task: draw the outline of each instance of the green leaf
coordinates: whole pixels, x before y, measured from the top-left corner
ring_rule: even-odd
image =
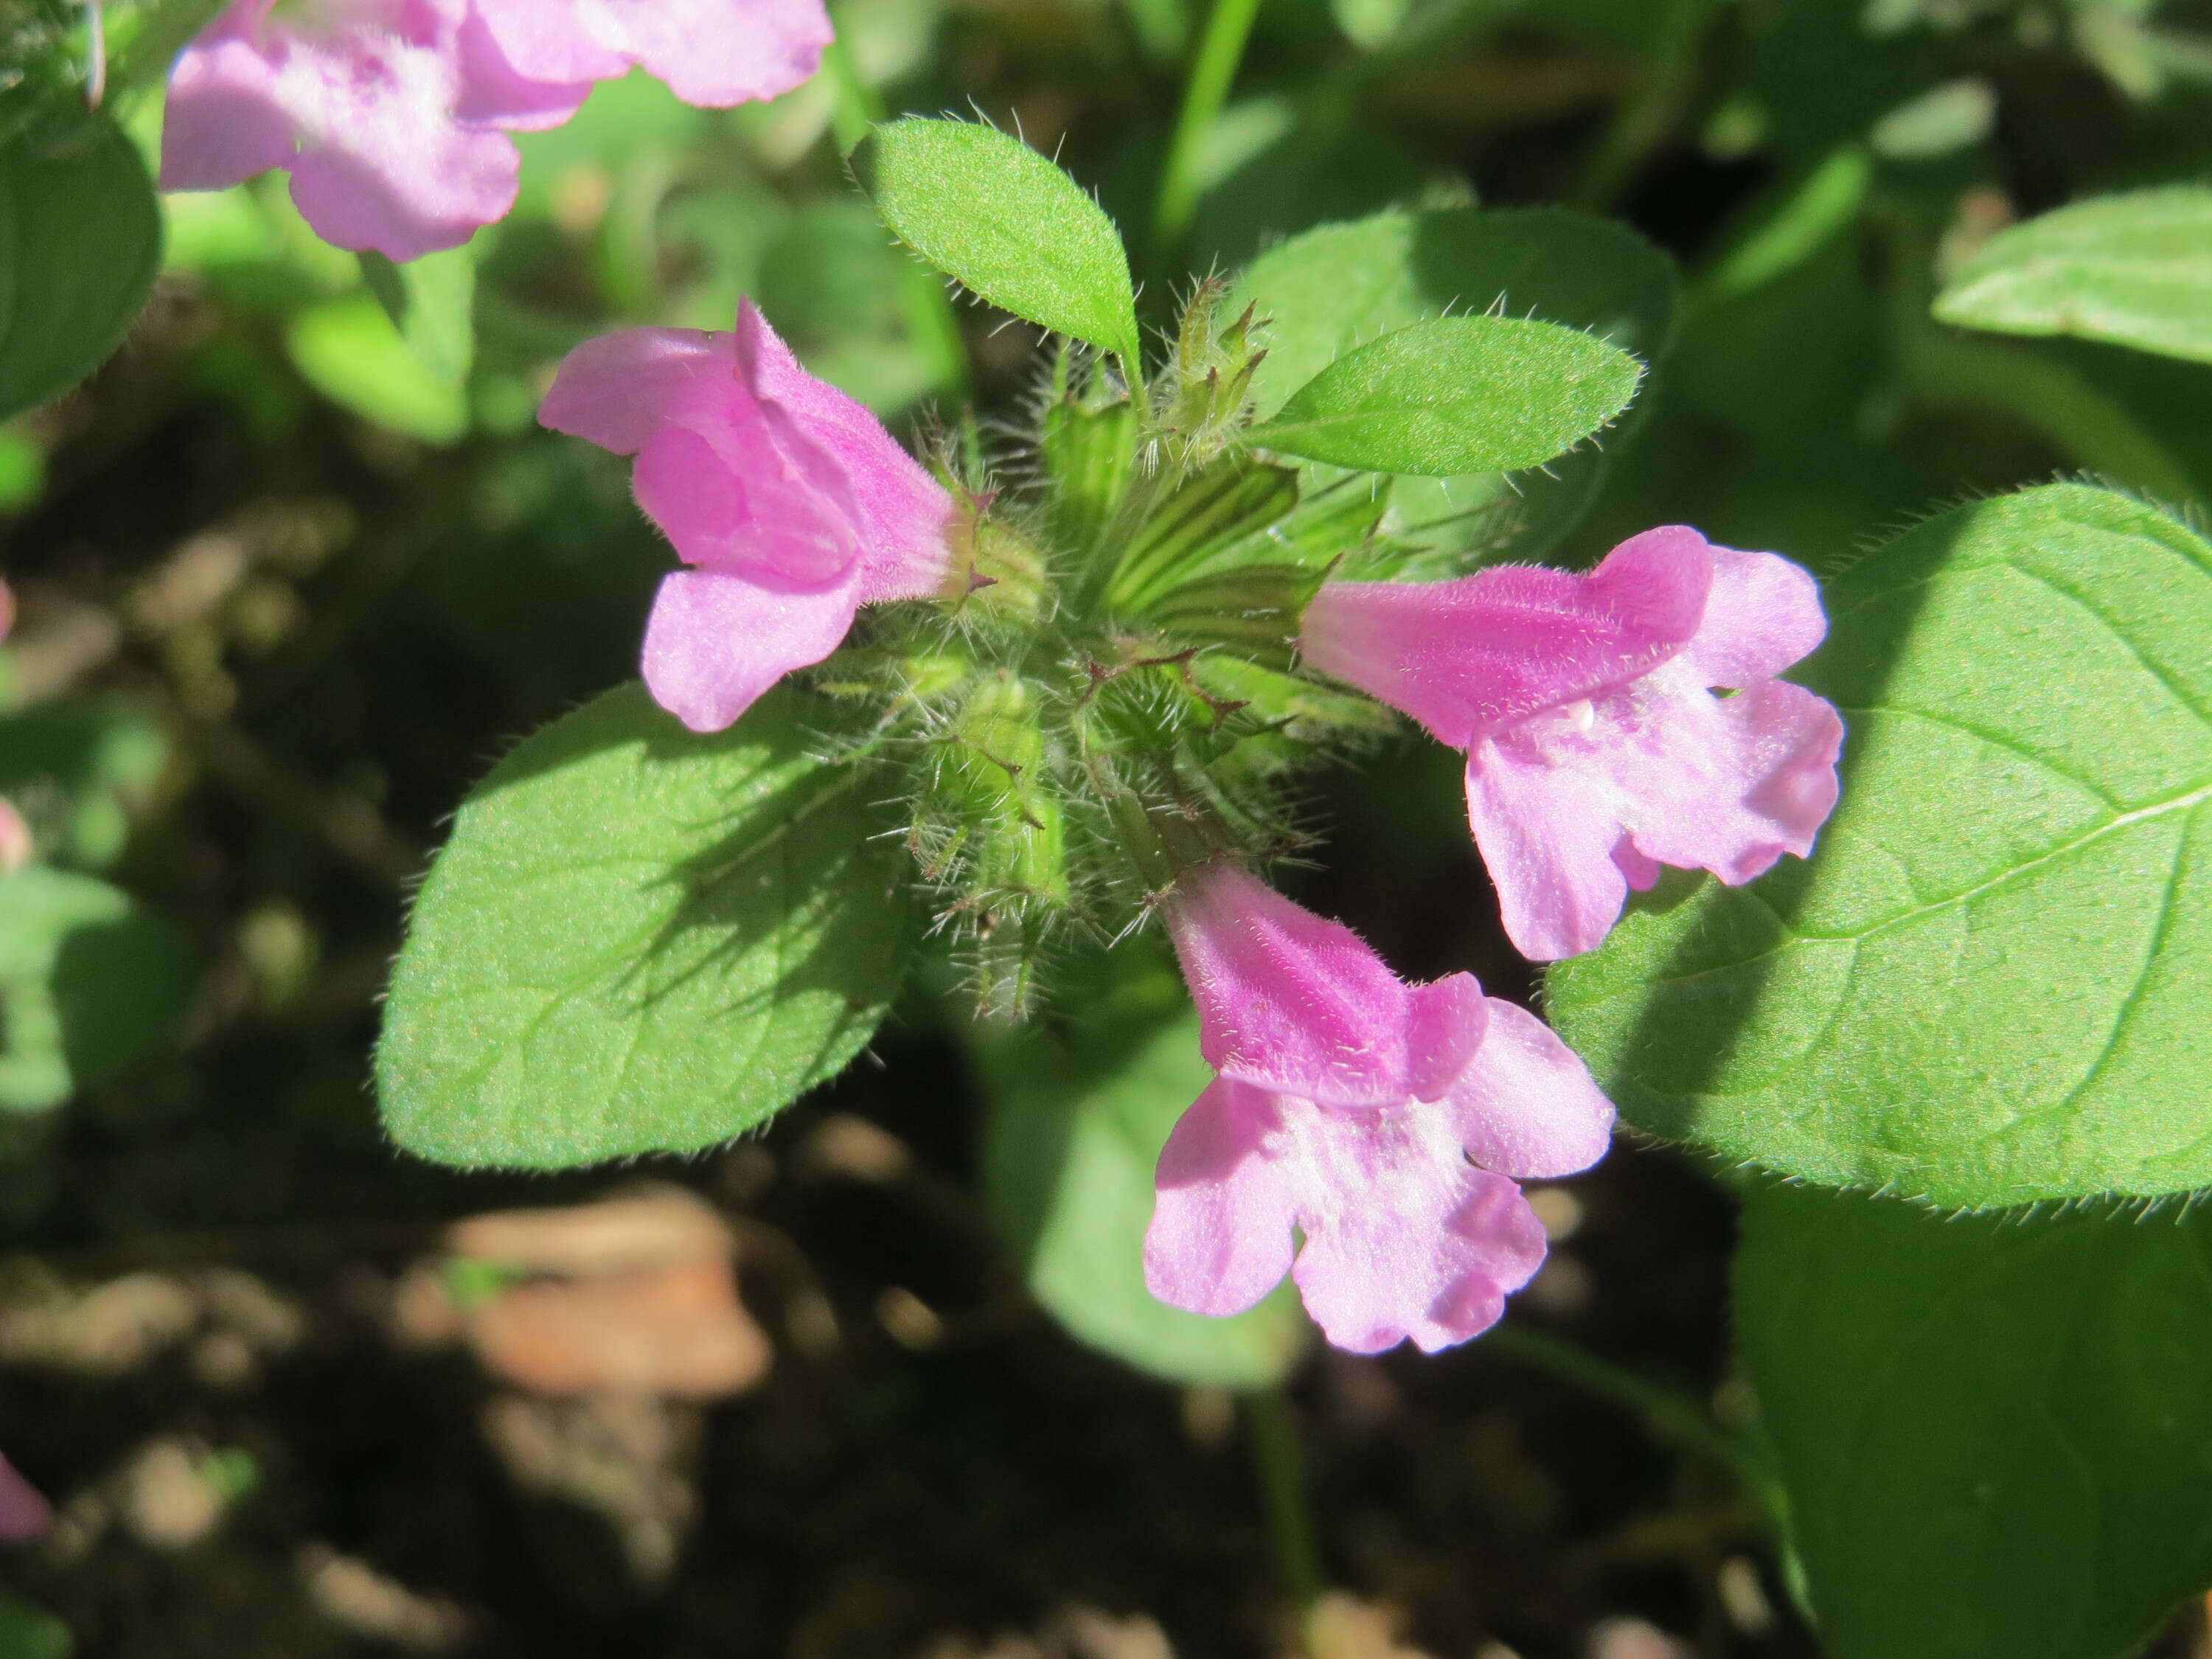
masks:
[[[2203,1495],[2212,1474],[2212,1329],[2204,1318],[2205,1287],[2212,1271],[2212,1212],[1955,1218],[1889,1200],[1772,1187],[1750,1195],[1736,1272],[1735,1323],[1741,1351],[1778,1456],[1801,1561],[1826,1653],[1837,1659],[2111,1659],[2137,1651],[2173,1607],[2212,1580],[2212,1516]]]
[[[1254,379],[1257,412],[1264,418],[1340,355],[1390,330],[1449,313],[1529,317],[1583,330],[1655,363],[1670,343],[1676,284],[1668,256],[1634,232],[1612,221],[1554,209],[1490,211],[1459,210],[1389,213],[1318,228],[1281,243],[1252,264],[1232,303],[1251,302],[1266,319],[1269,352]],[[1549,470],[1559,476],[1401,478],[1392,491],[1388,530],[1435,549],[1437,568],[1404,570],[1406,576],[1455,574],[1474,554],[1494,549],[1499,520],[1510,519],[1519,532],[1514,555],[1534,557],[1567,534],[1593,498],[1612,452],[1635,425],[1634,416],[1602,449],[1589,446]],[[1307,468],[1309,486],[1328,481]]]
[[[466,382],[475,356],[474,304],[477,256],[471,245],[426,255],[401,265],[373,251],[358,255],[363,279],[408,347],[432,378],[457,388]]]
[[[634,684],[604,696],[523,743],[471,793],[420,894],[393,980],[377,1067],[385,1124],[404,1148],[448,1164],[548,1168],[714,1145],[763,1121],[843,1066],[874,1030],[900,981],[909,936],[895,848],[877,839],[866,769],[816,759],[812,729],[830,710],[789,689],[769,693],[727,732],[693,736]]]
[[[1848,570],[1827,588],[1831,640],[1796,676],[1839,705],[1849,729],[1841,804],[1809,866],[1790,860],[1750,888],[1671,878],[1632,909],[1601,951],[1553,970],[1548,1010],[1638,1127],[1827,1184],[1876,1186],[1960,1206],[1996,1206],[2112,1192],[2158,1194],[2212,1182],[2203,1097],[2205,1011],[2212,994],[2212,545],[2153,509],[2106,490],[2062,484],[1981,502],[1927,522]]]
[[[120,890],[88,877],[34,866],[0,880],[0,1110],[40,1110],[62,1103],[80,1086],[106,1076],[172,1036],[191,999],[196,976],[188,948],[169,924],[142,910]]]
[[[1936,298],[1932,310],[1939,320],[1963,327],[2031,336],[2069,335],[2200,362],[2212,362],[2212,185],[2183,185],[2100,198],[2063,208],[1997,234],[1960,268]]]
[[[131,828],[130,811],[151,793],[168,759],[169,745],[161,726],[129,697],[103,695],[68,698],[0,716],[0,792],[26,814],[41,856],[96,868],[109,864],[123,852]]]
[[[1115,982],[1087,1002],[1085,1024],[1057,1042],[1034,1027],[979,1029],[974,1043],[992,1107],[983,1154],[987,1193],[994,1212],[1023,1258],[1030,1291],[1076,1339],[1170,1382],[1249,1389],[1280,1381],[1304,1350],[1309,1329],[1288,1283],[1248,1313],[1221,1320],[1193,1314],[1158,1303],[1143,1283],[1142,1248],[1153,1204],[1152,1171],[1170,1128],[1213,1075],[1198,1049],[1198,1022],[1172,972],[1135,945],[1123,945],[1113,969]]]
[[[1138,362],[1139,342],[1126,252],[1110,218],[1063,171],[1018,140],[981,123],[908,118],[878,126],[874,133],[874,193],[878,210],[890,228],[920,254],[987,301],[1041,325]]]
[[[160,264],[161,229],[156,199],[136,149],[112,123],[103,118],[38,125],[0,143],[0,421],[65,392],[95,369],[120,343],[143,305]]]
[[[66,1625],[36,1606],[4,1591],[0,1591],[0,1659],[70,1659],[75,1650],[73,1638]]]
[[[1546,322],[1498,317],[1453,317],[1413,324],[1342,356],[1293,394],[1270,421],[1252,429],[1251,440],[1269,448],[1340,466],[1433,477],[1531,467],[1553,459],[1618,417],[1632,398],[1643,369],[1635,359],[1590,334]]]
[[[467,433],[470,413],[463,386],[433,374],[404,338],[376,298],[362,292],[302,310],[289,320],[283,336],[288,354],[302,376],[326,398],[368,421],[427,443],[442,446],[457,442]]]

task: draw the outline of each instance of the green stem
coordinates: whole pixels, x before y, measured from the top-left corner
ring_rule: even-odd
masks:
[[[1156,255],[1165,256],[1178,243],[1194,214],[1199,193],[1199,154],[1223,105],[1240,64],[1259,6],[1259,0],[1215,0],[1189,74],[1159,189],[1154,219]]]
[[[1279,1386],[1251,1391],[1243,1396],[1247,1431],[1263,1504],[1276,1571],[1285,1592],[1302,1608],[1310,1606],[1322,1594],[1325,1581],[1305,1486],[1305,1471],[1298,1429],[1291,1405]]]
[[[933,366],[933,381],[955,398],[966,396],[970,383],[965,344],[951,296],[939,276],[915,262],[908,271],[903,295],[908,330]],[[822,56],[820,73],[827,80],[832,96],[830,122],[833,138],[841,155],[848,158],[875,125],[887,118],[888,111],[877,90],[860,76],[840,23]]]
[[[1622,1405],[1638,1415],[1655,1435],[1717,1463],[1733,1474],[1778,1517],[1781,1515],[1779,1486],[1772,1471],[1753,1445],[1725,1429],[1695,1399],[1611,1364],[1567,1340],[1522,1326],[1508,1324],[1495,1327],[1483,1338],[1484,1346]]]

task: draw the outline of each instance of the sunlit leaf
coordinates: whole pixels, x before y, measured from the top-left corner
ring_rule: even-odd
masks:
[[[1048,329],[1092,343],[1134,362],[1139,343],[1127,257],[1112,221],[1067,174],[1018,139],[982,124],[910,118],[878,126],[874,133],[874,193],[878,210],[891,229],[924,258],[984,300]]]
[[[2185,185],[2094,198],[2056,210],[1997,234],[1958,270],[1934,302],[1936,319],[1959,326],[2032,336],[2068,335],[2212,363],[2212,185]]]
[[[1278,451],[1352,469],[1438,477],[1532,467],[1557,457],[1618,416],[1632,399],[1642,370],[1636,360],[1592,335],[1550,323],[1498,317],[1454,317],[1410,325],[1342,356],[1290,397],[1271,419],[1251,431],[1255,441]]]
[[[558,1167],[648,1152],[700,1149],[751,1128],[842,1067],[873,1030],[901,979],[908,936],[896,848],[879,841],[865,771],[816,759],[808,722],[820,712],[798,692],[771,692],[728,732],[690,735],[635,685],[605,695],[522,744],[471,794],[417,900],[392,984],[377,1069],[386,1125],[398,1144],[426,1158],[463,1165]]]

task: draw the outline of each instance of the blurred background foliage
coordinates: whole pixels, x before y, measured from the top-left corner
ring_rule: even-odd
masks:
[[[1059,1333],[984,1218],[983,1086],[918,995],[856,1070],[757,1139],[702,1160],[550,1179],[464,1176],[395,1158],[377,1136],[365,1059],[410,886],[463,791],[517,737],[631,673],[645,605],[669,556],[629,503],[621,460],[536,428],[533,410],[563,351],[634,322],[723,328],[749,293],[812,368],[909,432],[972,398],[992,432],[1018,419],[1044,374],[1027,327],[961,303],[890,245],[842,157],[873,113],[977,110],[1060,158],[1124,228],[1156,326],[1196,272],[1236,270],[1288,233],[1385,209],[1559,204],[1617,216],[1666,253],[1618,327],[1654,367],[1632,420],[1561,482],[1441,505],[1471,520],[1454,556],[1592,559],[1626,532],[1674,520],[1832,572],[1870,538],[1972,494],[2087,472],[2180,507],[2212,497],[2212,367],[2085,343],[1962,334],[1930,320],[1933,294],[1997,229],[2066,201],[2212,169],[2212,4],[2173,0],[1265,0],[1233,95],[1197,153],[1188,228],[1164,227],[1154,200],[1200,14],[1182,0],[845,0],[843,68],[770,105],[706,112],[640,76],[600,88],[567,127],[527,136],[519,207],[465,249],[396,269],[319,243],[272,177],[220,194],[168,197],[152,303],[88,387],[0,424],[0,557],[19,609],[0,664],[0,791],[21,813],[37,861],[0,885],[0,1444],[64,1510],[54,1542],[0,1565],[0,1655],[643,1654],[1214,1655],[1809,1653],[1750,1480],[1699,1436],[1741,1419],[1722,1312],[1732,1200],[1704,1171],[1643,1149],[1544,1197],[1555,1258],[1503,1334],[1440,1360],[1322,1357],[1281,1396],[1240,1407],[1214,1379],[1164,1391]],[[1465,840],[1450,757],[1404,743],[1378,787],[1324,781],[1314,810],[1331,836],[1300,895],[1363,927],[1409,975],[1471,967],[1500,994],[1528,994]],[[602,1198],[649,1176],[662,1182],[645,1259],[548,1268],[599,1311],[545,1310],[556,1357],[516,1357],[513,1287],[443,1228],[472,1211]],[[0,159],[17,166],[40,98],[76,91],[88,47],[75,7],[0,0]],[[162,15],[117,5],[115,117],[150,159]],[[642,1379],[594,1371],[625,1319],[721,1343]],[[687,1191],[734,1231],[744,1303],[702,1268]],[[1302,1419],[1316,1528],[1285,1510],[1291,1420]],[[1325,1580],[1351,1589],[1286,1634],[1280,1592]],[[1253,1327],[1254,1352],[1279,1352],[1289,1316]]]

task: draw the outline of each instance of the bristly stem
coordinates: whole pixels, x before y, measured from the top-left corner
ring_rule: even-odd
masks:
[[[969,380],[966,350],[954,304],[941,279],[916,262],[909,262],[904,295],[908,330],[933,365],[935,386],[956,401],[965,396]],[[831,91],[830,132],[841,155],[849,157],[873,126],[886,118],[888,111],[878,92],[860,76],[841,23],[833,13],[834,35],[823,50],[819,71]]]
[[[1267,1524],[1271,1549],[1281,1586],[1301,1609],[1311,1606],[1326,1586],[1306,1486],[1306,1474],[1299,1431],[1293,1411],[1280,1386],[1249,1391],[1242,1396],[1244,1420]]]
[[[1199,158],[1202,146],[1226,98],[1247,45],[1261,0],[1215,0],[1190,70],[1157,199],[1153,225],[1157,258],[1168,255],[1187,230],[1195,210],[1199,191]]]

